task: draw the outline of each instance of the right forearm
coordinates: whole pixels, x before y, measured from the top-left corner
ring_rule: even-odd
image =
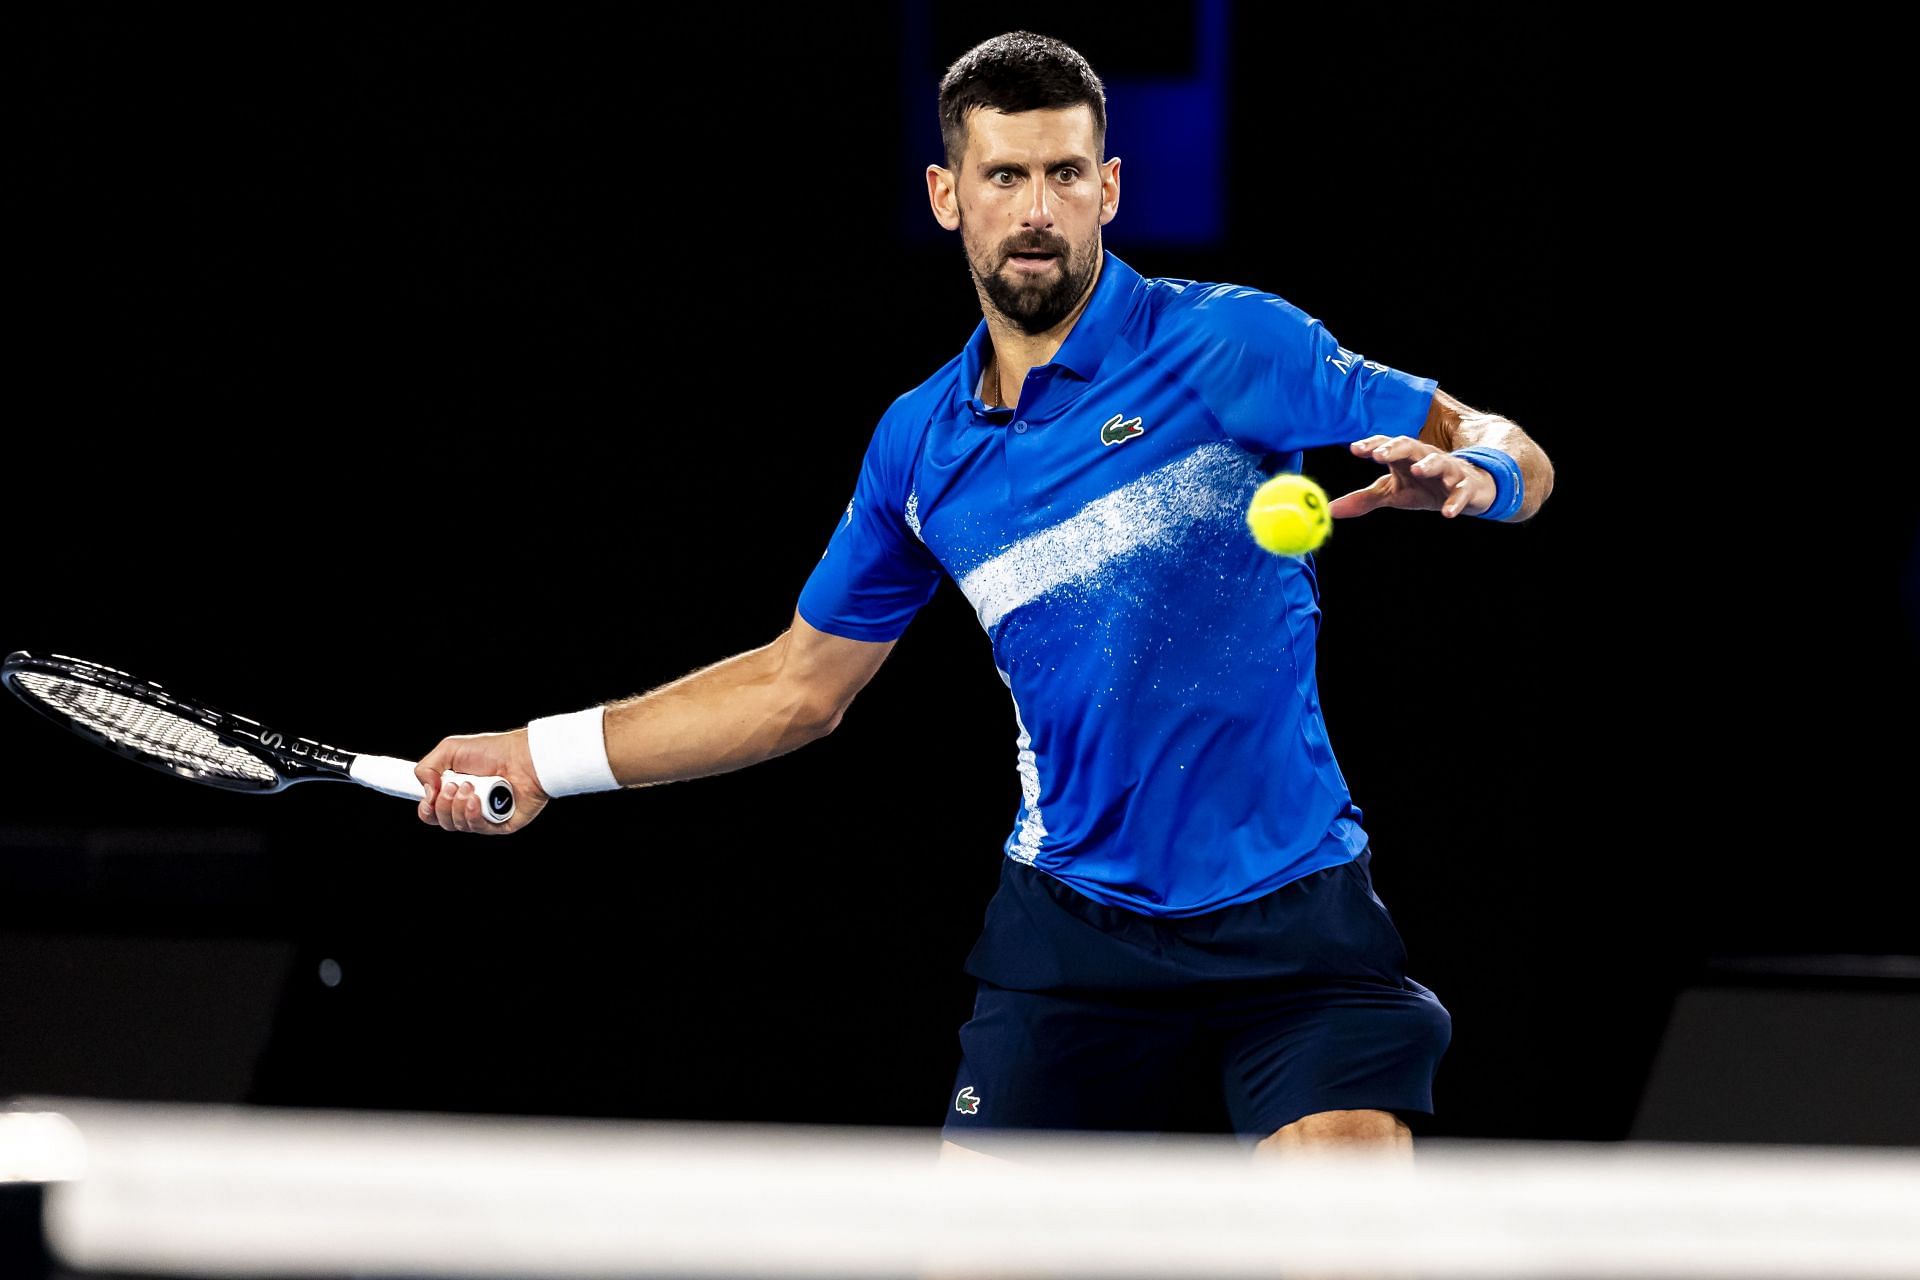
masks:
[[[785,753],[824,735],[832,723],[823,709],[812,704],[795,681],[783,677],[786,636],[767,645],[723,660],[635,698],[607,704],[604,721],[607,754],[615,779],[624,787],[644,786],[733,771]]]

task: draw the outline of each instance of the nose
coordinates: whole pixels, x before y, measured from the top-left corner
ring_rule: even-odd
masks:
[[[1022,227],[1043,231],[1051,230],[1055,224],[1048,200],[1049,183],[1045,181],[1030,184],[1034,194],[1022,219]]]

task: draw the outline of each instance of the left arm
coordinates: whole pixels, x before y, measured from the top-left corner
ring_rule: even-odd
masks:
[[[1386,463],[1390,469],[1369,487],[1333,500],[1328,511],[1336,518],[1357,516],[1382,506],[1440,511],[1447,517],[1484,512],[1492,505],[1496,489],[1492,475],[1468,459],[1452,458],[1452,451],[1481,443],[1510,454],[1523,475],[1523,502],[1504,523],[1520,523],[1534,516],[1552,492],[1554,473],[1550,458],[1518,425],[1497,415],[1482,413],[1436,388],[1419,438],[1374,435],[1351,443],[1350,452]]]

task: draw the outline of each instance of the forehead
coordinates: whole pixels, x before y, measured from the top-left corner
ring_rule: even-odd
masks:
[[[967,116],[968,137],[966,162],[975,163],[987,159],[1046,159],[1069,155],[1082,155],[1099,160],[1092,109],[1084,103],[1070,107],[1040,109],[1011,114],[983,108]]]

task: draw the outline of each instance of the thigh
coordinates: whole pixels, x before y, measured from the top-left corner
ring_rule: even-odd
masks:
[[[960,1030],[962,1057],[947,1104],[943,1137],[976,1149],[993,1130],[1023,1129],[1158,1131],[1197,1082],[1216,1089],[1198,1016],[1162,1003],[1104,1000],[1095,993],[1031,992],[1006,989],[980,982],[972,1017]]]

